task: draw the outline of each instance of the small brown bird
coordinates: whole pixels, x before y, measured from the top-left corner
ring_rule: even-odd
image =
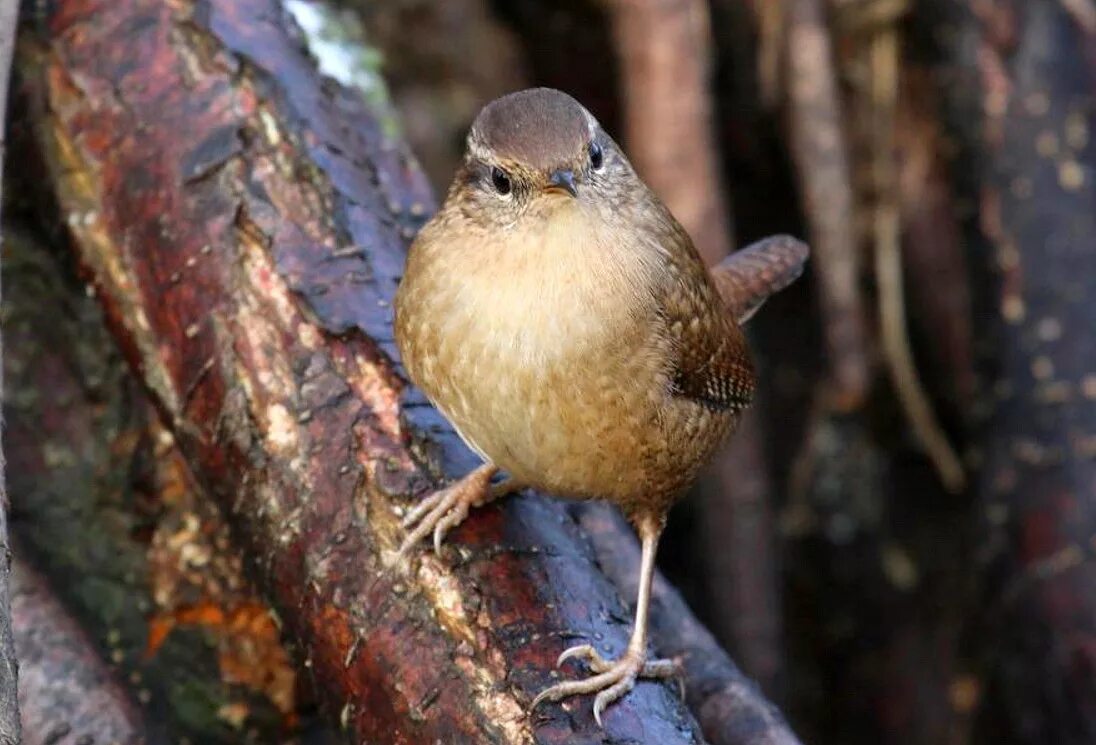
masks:
[[[668,511],[731,430],[754,393],[755,375],[740,325],[770,295],[798,277],[808,254],[805,244],[787,237],[772,238],[729,257],[710,274],[683,228],[637,176],[623,153],[588,111],[570,96],[552,89],[533,89],[504,96],[485,106],[472,125],[463,162],[442,207],[413,243],[395,304],[397,342],[408,373],[486,463],[457,482],[429,496],[403,519],[410,531],[400,550],[401,558],[431,532],[438,551],[445,533],[466,518],[469,508],[527,486],[570,498],[616,502],[634,525],[642,541],[641,579],[633,634],[626,652],[618,660],[605,660],[588,644],[567,649],[558,659],[583,658],[594,674],[586,680],[558,683],[539,694],[532,704],[595,692],[594,716],[631,689],[637,678],[676,675],[673,661],[648,659],[646,643],[648,609],[657,543]],[[495,486],[490,480],[502,468],[511,478]]]

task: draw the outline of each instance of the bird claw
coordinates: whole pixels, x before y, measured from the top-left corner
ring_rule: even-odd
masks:
[[[594,648],[590,644],[585,644],[571,647],[564,651],[558,658],[556,664],[557,668],[562,666],[567,660],[579,658],[585,660],[589,668],[596,673],[602,673],[609,669],[613,663],[606,662]]]
[[[440,555],[442,543],[446,534],[454,527],[464,520],[468,513],[468,498],[465,494],[466,490],[456,488],[461,485],[458,483],[439,491],[427,498],[404,518],[402,522],[403,527],[410,530],[399,548],[397,558],[401,560],[424,538],[433,533],[433,541],[435,553]]]
[[[479,468],[460,480],[427,496],[401,519],[401,526],[410,531],[401,544],[397,552],[396,561],[402,561],[421,540],[432,534],[435,553],[440,555],[443,541],[448,532],[459,525],[468,515],[470,508],[484,503],[494,497],[496,490],[491,487],[490,480],[495,468],[489,466]]]
[[[440,489],[431,494],[423,499],[414,507],[405,514],[401,521],[401,527],[408,529],[414,525],[425,515],[437,506],[440,501],[444,498],[446,489]]]
[[[532,703],[532,709],[546,701],[559,701],[570,696],[597,693],[593,706],[593,713],[598,725],[602,726],[601,715],[606,708],[632,690],[638,678],[651,678],[662,679],[677,676],[683,695],[683,684],[681,680],[681,667],[677,660],[661,659],[648,661],[644,653],[627,652],[620,660],[607,661],[590,645],[579,645],[565,650],[558,659],[557,666],[570,659],[583,658],[594,675],[583,680],[561,682],[546,689],[537,695]]]

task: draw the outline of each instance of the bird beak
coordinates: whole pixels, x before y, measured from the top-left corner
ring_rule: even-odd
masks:
[[[570,170],[559,170],[552,173],[549,179],[549,190],[555,191],[560,190],[565,191],[573,197],[577,197],[577,190],[574,178],[574,173]]]

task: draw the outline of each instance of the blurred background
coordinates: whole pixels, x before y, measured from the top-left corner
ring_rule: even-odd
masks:
[[[640,174],[685,225],[708,262],[775,232],[807,238],[814,252],[805,278],[770,301],[748,325],[762,380],[760,397],[726,450],[671,517],[659,564],[735,660],[783,710],[804,743],[816,745],[1096,744],[1096,144],[1096,3],[1084,0],[288,0],[281,7],[325,72],[390,112],[389,135],[407,140],[440,200],[462,154],[464,133],[481,105],[504,92],[535,85],[558,87],[582,101],[622,145]],[[69,340],[106,334],[67,261],[31,248],[40,238],[25,206],[9,197],[4,300],[7,445],[14,531],[53,575],[92,560],[119,583],[114,611],[96,610],[106,589],[58,589],[99,643],[109,640],[140,699],[152,651],[158,675],[181,682],[160,701],[193,743],[296,737],[313,716],[261,602],[248,587],[215,512],[194,499],[170,440],[106,340],[75,360],[56,359]],[[74,518],[123,536],[105,555],[96,545],[59,553],[56,544]],[[103,499],[62,516],[52,480],[72,480],[79,473],[101,485]],[[42,414],[37,389],[44,369],[79,402],[93,380],[93,407]],[[43,430],[69,431],[80,421],[88,447],[47,450],[36,444]],[[66,325],[43,335],[34,322],[49,292],[64,300]],[[160,625],[146,641],[138,629],[150,612]],[[179,673],[179,659],[202,660],[201,672]],[[46,2],[26,5],[27,34]],[[126,434],[91,446],[99,427]]]

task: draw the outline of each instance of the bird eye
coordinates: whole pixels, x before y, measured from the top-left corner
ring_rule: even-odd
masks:
[[[589,156],[592,167],[596,170],[600,170],[603,166],[604,160],[603,150],[599,144],[595,142],[591,142],[589,149]]]
[[[492,167],[491,172],[492,182],[497,192],[501,195],[508,195],[511,191],[512,187],[510,178],[505,171],[497,167]]]

